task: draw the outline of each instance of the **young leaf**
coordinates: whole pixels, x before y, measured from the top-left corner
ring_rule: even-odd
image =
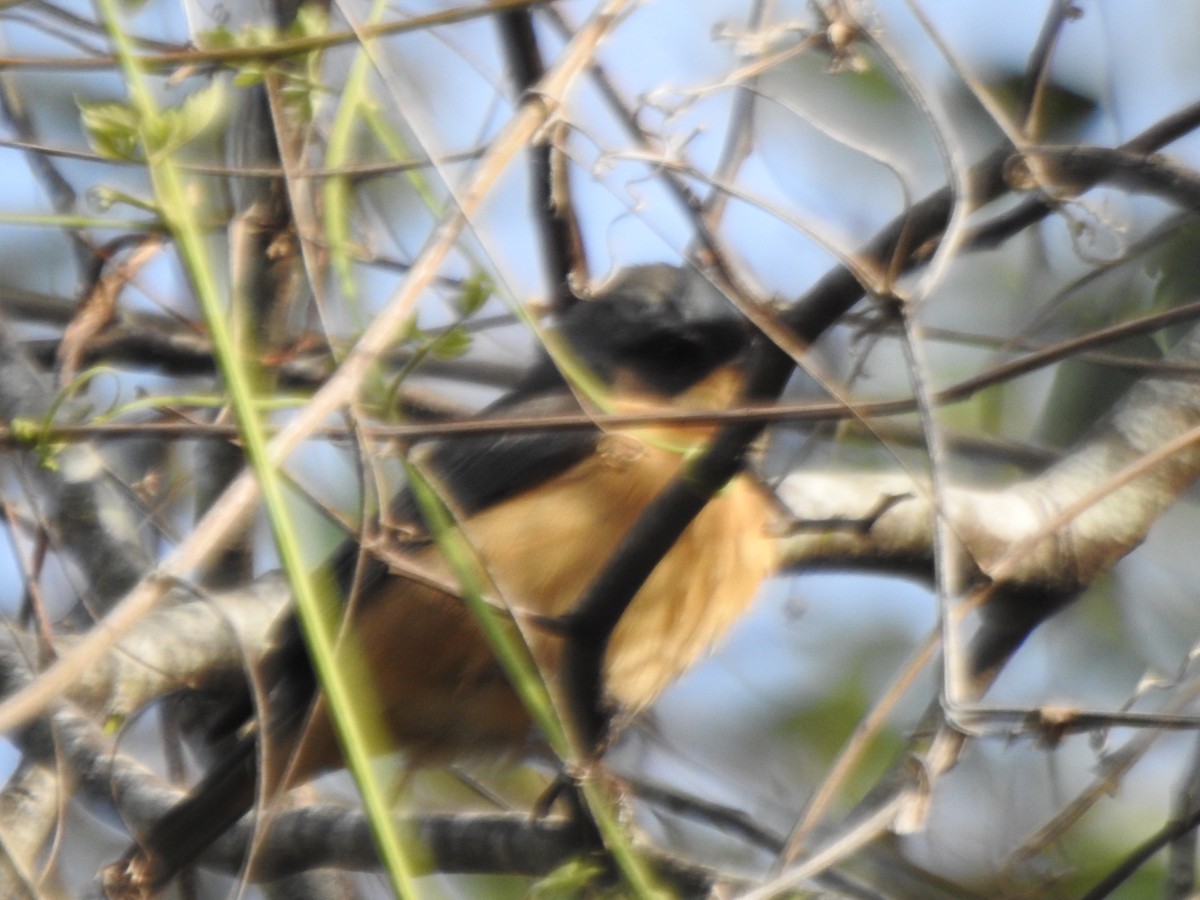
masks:
[[[494,289],[494,284],[490,276],[485,273],[479,273],[469,278],[463,285],[462,292],[456,299],[456,304],[463,318],[468,318],[478,312],[491,296]]]
[[[126,104],[115,101],[103,101],[99,102],[76,100],[81,112],[81,123],[89,143],[97,154],[108,159],[128,161],[135,159],[139,140],[138,117],[134,110]]]

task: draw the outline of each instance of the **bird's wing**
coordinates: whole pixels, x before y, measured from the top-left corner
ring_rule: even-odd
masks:
[[[417,456],[417,462],[456,513],[471,516],[534,487],[572,467],[594,452],[602,432],[595,427],[549,432],[523,427],[514,431],[444,439]],[[481,418],[491,420],[529,420],[582,412],[578,402],[564,384],[562,389],[518,398],[507,398],[490,408]],[[406,490],[401,495],[394,510],[400,522],[414,519],[416,507],[411,491]]]

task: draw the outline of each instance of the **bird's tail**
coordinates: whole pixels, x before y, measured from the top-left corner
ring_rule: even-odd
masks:
[[[255,734],[242,737],[229,753],[198,782],[186,798],[176,804],[144,833],[122,858],[108,867],[103,874],[103,883],[108,897],[131,898],[152,897],[182,870],[196,861],[207,848],[249,811],[255,802],[258,764],[258,740]]]

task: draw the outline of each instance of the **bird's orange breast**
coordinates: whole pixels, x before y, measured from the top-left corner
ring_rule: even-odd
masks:
[[[602,439],[597,454],[537,489],[512,499],[471,519],[463,528],[484,561],[500,595],[517,610],[557,617],[568,612],[596,577],[645,508],[680,471],[684,458],[678,453],[627,435],[609,435]],[[771,505],[757,485],[740,476],[704,508],[642,586],[616,628],[607,652],[605,674],[607,691],[624,705],[636,711],[650,704],[667,685],[697,660],[741,615],[777,562],[769,532]],[[537,659],[552,677],[558,671],[562,651],[560,638],[532,625],[524,630]]]

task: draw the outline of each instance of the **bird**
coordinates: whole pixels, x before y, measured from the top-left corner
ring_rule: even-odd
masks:
[[[548,623],[569,613],[648,505],[683,471],[689,456],[704,446],[715,425],[668,423],[552,432],[525,428],[441,440],[415,448],[410,460],[444,502],[486,574],[488,591],[514,611]],[[342,591],[357,598],[349,607],[350,652],[363,662],[385,727],[385,745],[372,750],[400,749],[411,766],[510,758],[527,753],[534,726],[456,587],[455,574],[430,536],[414,489],[402,489],[373,542],[349,541],[332,566]],[[498,421],[577,412],[662,413],[674,410],[718,411],[730,408],[740,395],[751,329],[727,297],[694,268],[659,263],[627,267],[561,315],[544,352],[517,386],[479,414]],[[768,491],[744,470],[707,504],[641,586],[612,633],[603,659],[604,698],[632,716],[648,708],[667,686],[711,649],[742,614],[777,564],[773,525],[776,507]],[[261,668],[268,708],[191,792],[144,833],[111,871],[118,882],[152,896],[263,797],[269,797],[345,764],[295,617],[285,620]],[[534,624],[520,629],[538,666],[553,690],[565,651],[561,632]]]

